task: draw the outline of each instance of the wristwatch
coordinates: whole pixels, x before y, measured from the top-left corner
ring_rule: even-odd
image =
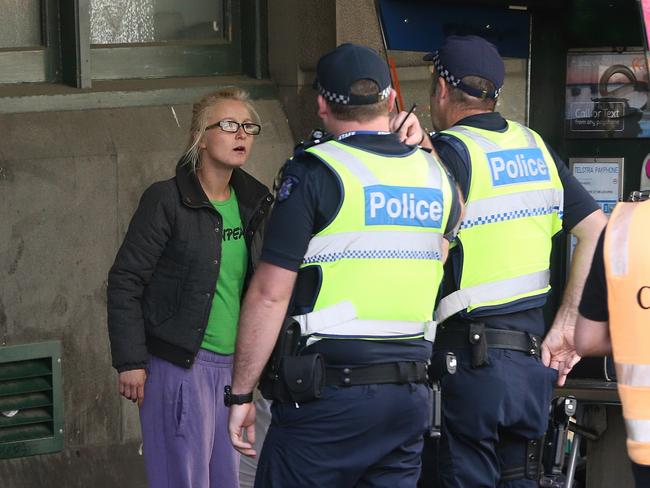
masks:
[[[230,407],[232,405],[240,405],[253,402],[253,392],[245,394],[239,394],[237,395],[232,393],[232,388],[229,384],[224,387],[224,403],[226,407]]]

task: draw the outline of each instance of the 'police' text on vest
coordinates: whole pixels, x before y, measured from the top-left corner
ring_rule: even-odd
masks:
[[[365,194],[365,225],[392,225],[440,228],[444,211],[442,191],[431,188],[402,187],[379,185],[373,185],[364,188]]]
[[[492,179],[493,186],[499,186],[537,181],[549,181],[550,177],[547,165],[542,152],[539,148],[529,148],[527,149],[520,149],[496,151],[487,154],[487,158],[489,163]]]

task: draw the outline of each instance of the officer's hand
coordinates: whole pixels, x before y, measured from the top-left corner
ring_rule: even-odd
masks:
[[[541,347],[542,361],[545,366],[553,368],[558,371],[558,386],[564,386],[567,376],[575,365],[579,362],[580,358],[576,351],[574,341],[574,327],[570,326],[563,326],[554,324],[546,335]]]
[[[256,451],[252,448],[255,441],[255,423],[256,413],[255,404],[252,402],[241,405],[233,405],[230,407],[229,422],[228,426],[231,442],[234,448],[242,454],[251,457],[256,457]],[[246,432],[246,440],[244,440],[244,429]]]
[[[118,383],[119,393],[126,398],[137,403],[140,408],[144,400],[144,387],[147,376],[144,369],[136,369],[119,373]]]
[[[421,126],[418,117],[413,113],[410,114],[405,111],[401,111],[399,114],[391,113],[390,130],[394,132],[399,128],[398,134],[401,142],[411,145],[424,145],[428,148],[429,140]]]

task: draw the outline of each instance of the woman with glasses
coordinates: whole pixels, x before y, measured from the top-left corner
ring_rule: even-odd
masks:
[[[241,295],[261,246],[260,230],[273,200],[267,188],[241,168],[249,158],[254,139],[260,132],[258,117],[243,90],[232,88],[211,93],[194,105],[188,145],[172,179],[155,183],[144,192],[110,272],[108,282],[108,324],[113,364],[119,374],[119,393],[139,405],[147,474],[150,487],[238,487],[239,458],[230,444],[227,428],[228,413],[223,400],[224,386],[231,384],[231,372]]]

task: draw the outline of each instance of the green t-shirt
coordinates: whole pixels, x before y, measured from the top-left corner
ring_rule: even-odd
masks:
[[[220,269],[216,289],[212,303],[207,327],[201,347],[220,354],[234,354],[236,335],[240,309],[241,296],[247,268],[248,254],[244,237],[244,231],[234,190],[231,186],[229,199],[225,201],[215,201],[211,202],[223,219],[223,231]]]

